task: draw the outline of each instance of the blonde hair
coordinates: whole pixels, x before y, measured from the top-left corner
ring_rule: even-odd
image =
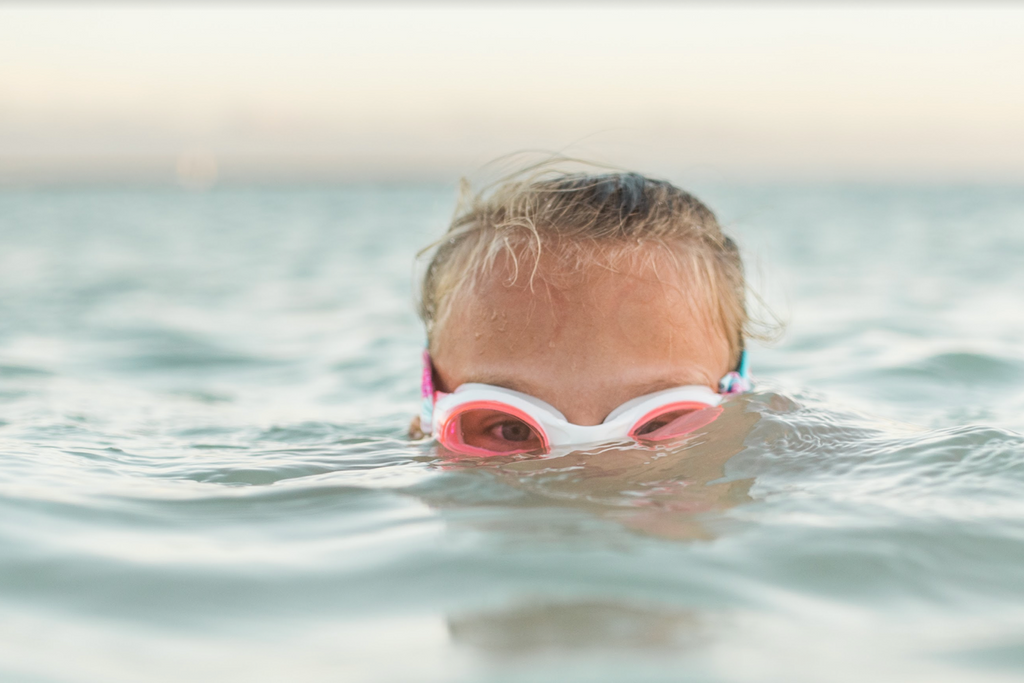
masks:
[[[421,255],[435,249],[422,280],[418,313],[425,324],[429,342],[447,315],[454,298],[481,277],[494,277],[494,266],[499,256],[506,256],[507,284],[512,285],[528,270],[531,286],[542,253],[555,256],[562,272],[578,272],[583,265],[597,261],[614,270],[624,263],[633,270],[637,257],[651,259],[659,249],[672,257],[692,286],[685,293],[700,306],[728,340],[733,362],[737,362],[747,336],[765,336],[750,333],[743,264],[736,243],[723,233],[715,216],[700,200],[668,182],[628,172],[583,173],[560,170],[551,163],[540,163],[507,177],[475,194],[464,179],[456,212],[444,237],[422,251]]]

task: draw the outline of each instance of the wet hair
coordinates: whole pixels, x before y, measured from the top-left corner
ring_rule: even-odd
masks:
[[[528,276],[531,286],[543,253],[558,264],[558,273],[579,273],[586,264],[597,262],[617,272],[639,272],[645,259],[657,273],[658,253],[669,256],[678,267],[670,283],[680,288],[693,304],[726,338],[735,364],[749,335],[744,270],[737,244],[723,233],[713,212],[692,195],[666,181],[628,172],[585,173],[564,171],[541,164],[512,175],[475,194],[464,180],[461,195],[447,234],[420,254],[434,252],[422,280],[419,308],[430,341],[447,316],[453,301],[482,277],[504,277],[510,286]],[[501,256],[502,268],[494,268]]]

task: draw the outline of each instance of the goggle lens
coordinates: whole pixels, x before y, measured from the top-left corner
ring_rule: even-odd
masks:
[[[479,455],[508,455],[524,453],[542,452],[546,450],[546,445],[540,429],[529,421],[525,415],[519,416],[508,410],[479,407],[468,407],[449,418],[439,438],[443,445],[451,450],[463,453]]]
[[[713,407],[698,403],[679,403],[661,407],[656,411],[645,416],[631,432],[633,438],[642,442],[660,442],[682,437],[713,422],[725,410],[720,406]]]

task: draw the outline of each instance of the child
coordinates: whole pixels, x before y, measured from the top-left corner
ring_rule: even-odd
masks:
[[[410,428],[411,436],[432,435],[451,452],[479,456],[546,453],[557,447],[626,439],[653,444],[680,437],[710,423],[721,413],[723,396],[749,390],[744,348],[746,322],[744,271],[736,244],[723,234],[713,213],[694,197],[670,184],[633,173],[583,174],[546,170],[544,166],[506,180],[498,188],[462,200],[446,236],[439,243],[423,279],[420,308],[428,338],[423,384],[423,412]]]

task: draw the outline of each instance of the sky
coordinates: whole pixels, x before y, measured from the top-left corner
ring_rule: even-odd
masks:
[[[448,179],[510,152],[530,148],[557,151],[648,171],[733,179],[1020,182],[1024,171],[1024,6],[1002,3],[812,4],[808,3],[640,4],[338,4],[58,3],[0,3],[0,183],[37,183],[87,180],[165,182],[356,180]]]

